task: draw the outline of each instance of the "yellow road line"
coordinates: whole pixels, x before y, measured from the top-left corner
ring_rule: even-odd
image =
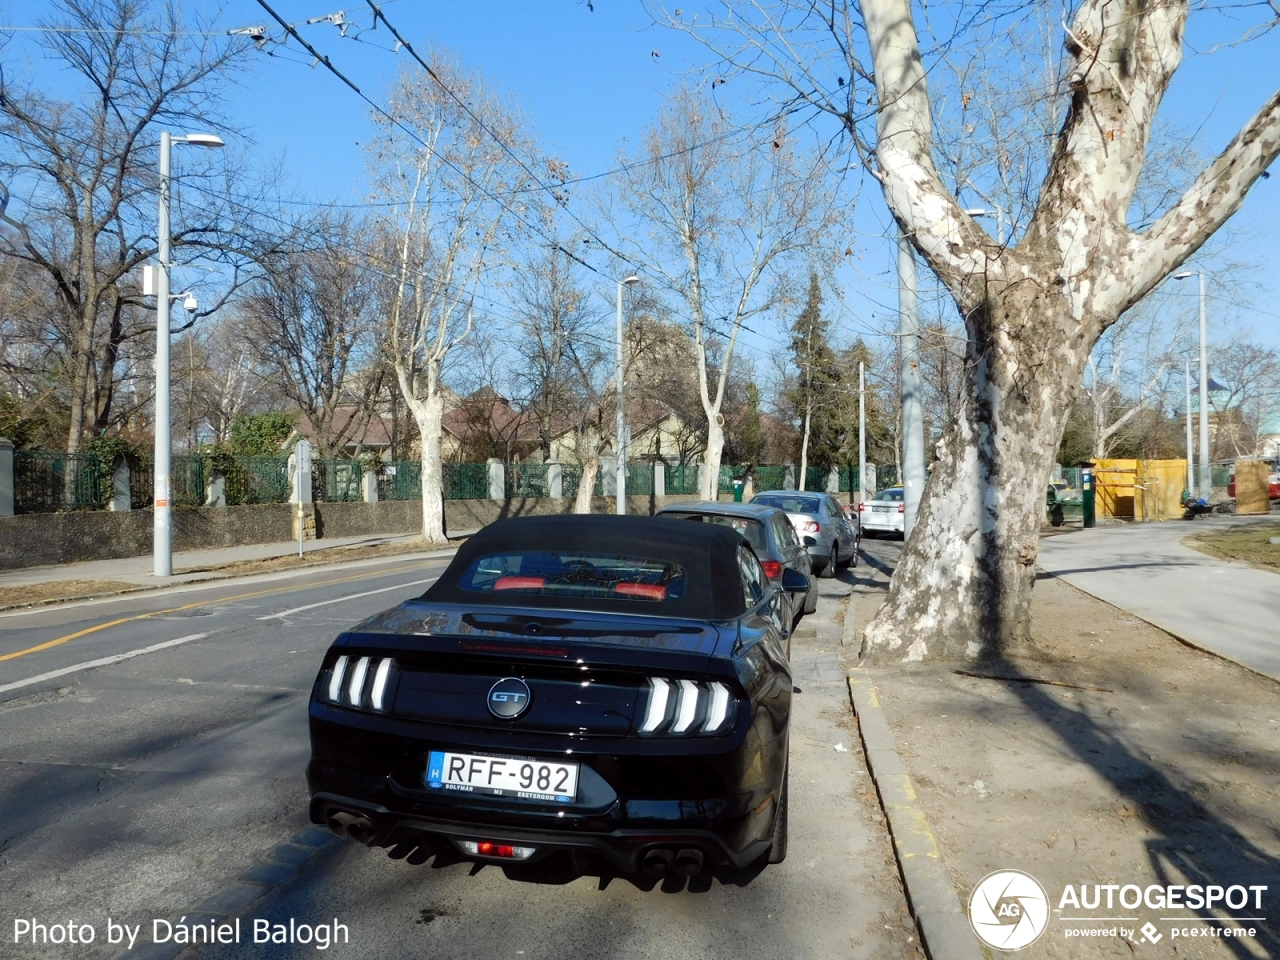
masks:
[[[235,595],[211,602],[207,600],[199,601],[181,606],[113,620],[84,629],[29,648],[0,656],[0,662],[10,660],[52,648],[90,634],[122,624],[178,612],[202,606],[214,606],[243,599],[305,589],[386,575],[386,570],[367,573],[306,584],[300,584],[257,591]]]

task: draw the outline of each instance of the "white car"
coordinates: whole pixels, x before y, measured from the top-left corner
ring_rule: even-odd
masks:
[[[875,536],[882,532],[903,536],[905,528],[905,511],[904,492],[902,487],[894,487],[882,491],[871,499],[858,504],[858,512],[861,529],[864,535]]]

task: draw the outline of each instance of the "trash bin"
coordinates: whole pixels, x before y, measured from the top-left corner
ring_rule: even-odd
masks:
[[[743,501],[743,493],[746,480],[742,477],[736,477],[732,479],[733,497],[733,502],[740,503]]]

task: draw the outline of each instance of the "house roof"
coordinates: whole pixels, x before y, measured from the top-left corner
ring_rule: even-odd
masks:
[[[527,412],[515,410],[506,399],[489,387],[483,387],[473,393],[461,399],[456,406],[444,413],[442,420],[443,429],[458,439],[465,442],[482,436],[517,442],[535,442],[540,438],[537,420]]]

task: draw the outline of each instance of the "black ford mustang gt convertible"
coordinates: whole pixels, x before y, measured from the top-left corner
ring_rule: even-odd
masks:
[[[464,857],[491,862],[534,861],[557,852],[601,857],[619,871],[693,875],[707,863],[742,867],[756,860],[777,863],[786,855],[788,726],[792,688],[780,591],[807,591],[803,574],[771,587],[748,543],[728,527],[640,517],[563,516],[500,521],[469,539],[425,595],[374,617],[340,635],[325,656],[310,702],[312,821],[373,846],[411,845],[428,855],[451,846]]]

